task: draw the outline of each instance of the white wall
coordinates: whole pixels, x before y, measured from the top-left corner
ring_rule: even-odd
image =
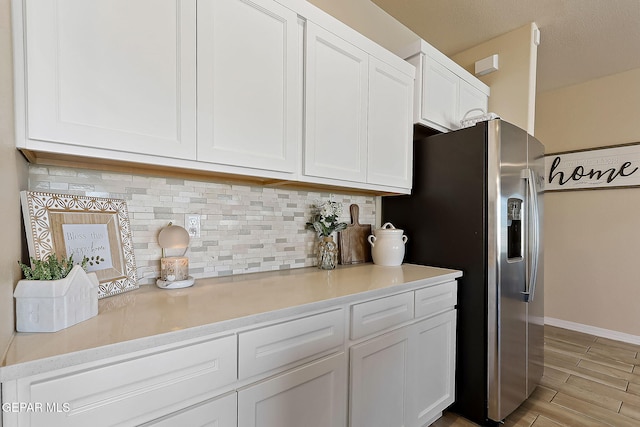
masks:
[[[544,226],[545,238],[545,317],[634,336],[640,338],[640,188],[577,191],[565,191],[546,193]],[[640,142],[640,68],[627,72],[552,91],[539,94],[537,100],[536,137],[545,144],[547,153],[598,147],[618,144]]]
[[[0,183],[0,224],[2,224],[2,243],[0,249],[0,360],[4,354],[14,332],[14,306],[13,291],[17,282],[22,277],[17,262],[21,258],[22,253],[23,231],[21,225],[21,217],[19,191],[27,188],[27,170],[25,161],[15,148],[14,137],[13,110],[12,61],[10,10],[10,0],[0,0]]]

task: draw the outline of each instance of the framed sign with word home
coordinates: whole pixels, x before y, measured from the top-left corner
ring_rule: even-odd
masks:
[[[545,191],[607,188],[617,188],[631,186],[640,186],[640,143],[629,144],[593,149],[550,154],[545,155],[546,184]]]
[[[88,261],[86,268],[88,272],[95,272],[99,280],[98,297],[102,298],[138,288],[132,240],[127,208],[124,200],[23,191],[21,197],[23,213],[30,256],[36,259],[45,259],[52,254],[60,258],[68,258],[72,255],[74,263],[79,263],[86,257]]]

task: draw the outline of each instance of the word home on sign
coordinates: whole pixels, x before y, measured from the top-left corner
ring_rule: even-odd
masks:
[[[546,156],[545,161],[547,176],[546,190],[559,190],[632,186],[640,186],[640,144],[568,153],[553,154]]]

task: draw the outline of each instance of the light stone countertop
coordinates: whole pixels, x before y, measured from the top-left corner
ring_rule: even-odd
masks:
[[[6,381],[34,374],[186,340],[229,331],[259,323],[311,312],[340,305],[450,281],[462,275],[461,271],[407,264],[397,267],[385,267],[372,264],[362,264],[350,266],[339,266],[336,270],[327,271],[314,268],[304,268],[197,280],[193,287],[174,290],[159,289],[153,285],[99,300],[99,315],[55,333],[16,333],[0,367],[0,381]]]

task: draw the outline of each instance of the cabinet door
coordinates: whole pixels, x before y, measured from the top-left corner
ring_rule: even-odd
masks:
[[[142,425],[145,427],[164,427],[187,426],[204,426],[227,427],[237,427],[237,394],[234,392],[231,394],[211,400],[176,413],[155,421]]]
[[[410,370],[411,374],[408,381],[407,404],[407,410],[408,426],[422,426],[438,417],[443,410],[453,403],[455,387],[455,349],[456,315],[455,309],[420,322],[411,326],[410,341]]]
[[[460,127],[460,122],[468,113],[468,117],[476,116],[488,112],[488,97],[481,91],[476,88],[465,80],[460,80],[459,99],[459,106],[458,115],[459,119],[456,124],[456,129]]]
[[[299,61],[297,14],[271,0],[204,0],[198,2],[198,32],[197,36],[198,66],[198,160],[237,166],[288,172],[295,172],[298,119],[297,112],[300,104],[301,90],[298,77]]]
[[[338,179],[359,182],[366,182],[367,142],[368,70],[368,54],[312,23],[307,22],[306,47],[305,123],[306,127],[305,140],[304,174],[317,177]]]
[[[72,145],[191,159],[195,158],[196,103],[195,92],[196,67],[195,48],[196,0],[91,0],[24,0],[24,15],[26,56],[27,138],[34,140],[51,141]]]
[[[412,108],[414,79],[400,72],[386,64],[374,58],[370,58],[369,85],[368,136],[368,149],[367,182],[373,184],[386,185],[407,188],[411,188],[412,175],[413,117]]]
[[[459,127],[459,122],[456,127],[455,124],[458,112],[458,99],[459,77],[450,70],[426,54],[423,58],[423,74],[422,115],[422,119],[430,121],[447,129],[451,129]]]
[[[345,354],[341,353],[336,355],[292,370],[268,380],[238,391],[238,427],[244,427],[335,427],[346,426],[346,420],[347,388]]]
[[[350,392],[350,427],[399,427],[406,426],[405,407],[408,375],[414,375],[408,368],[409,342],[409,328],[406,327],[354,346],[350,350],[351,383]]]

